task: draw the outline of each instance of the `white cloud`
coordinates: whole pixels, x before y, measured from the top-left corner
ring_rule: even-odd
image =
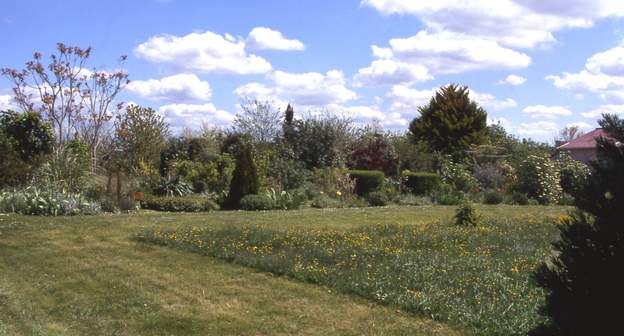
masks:
[[[13,97],[10,95],[0,95],[0,111],[13,110],[17,110],[17,107],[12,100]]]
[[[390,112],[397,112],[414,117],[418,115],[418,108],[429,103],[429,102],[435,93],[435,89],[421,90],[414,89],[401,85],[396,85],[388,92],[387,97],[391,104],[390,107]]]
[[[217,109],[213,104],[209,103],[205,104],[172,104],[161,106],[159,109],[159,113],[164,116],[165,120],[172,125],[173,129],[192,128],[196,128],[203,123],[207,123],[212,126],[228,126],[234,121],[235,115],[226,111]]]
[[[527,55],[508,48],[503,47],[494,41],[461,33],[445,31],[434,33],[422,30],[412,37],[390,39],[388,48],[373,46],[373,54],[380,59],[388,59],[419,66],[424,66],[430,74],[455,74],[470,71],[490,69],[511,69],[527,67],[531,62],[531,58]]]
[[[577,121],[579,122],[575,122],[566,124],[566,127],[577,127],[583,130],[587,130],[586,131],[594,128],[596,126],[593,126],[588,123],[581,121]]]
[[[551,0],[547,1],[539,0],[383,0],[363,0],[361,4],[374,8],[383,14],[388,15],[396,14],[401,15],[409,14],[418,17],[431,31],[449,31],[460,32],[493,40],[507,46],[529,48],[541,44],[555,42],[553,33],[568,28],[587,28],[592,26],[595,20],[610,16],[624,16],[624,4],[619,0]]]
[[[499,81],[498,84],[503,85],[507,85],[518,86],[523,84],[526,82],[526,78],[517,75],[511,74],[504,79]]]
[[[500,100],[491,94],[483,93],[479,93],[475,91],[470,90],[469,96],[473,99],[486,110],[496,111],[503,110],[516,107],[517,105],[516,101],[510,98]]]
[[[553,134],[558,131],[558,127],[556,123],[548,121],[540,121],[536,122],[526,123],[521,123],[516,131],[518,135],[535,136],[545,136]]]
[[[597,53],[588,58],[585,65],[585,69],[575,73],[564,72],[561,76],[557,75],[551,75],[546,77],[547,80],[552,80],[554,87],[579,93],[585,92],[589,92],[597,94],[605,101],[610,104],[620,104],[624,102],[624,41],[618,46],[603,52]]]
[[[534,106],[528,106],[523,109],[522,112],[529,115],[533,118],[547,118],[552,119],[563,116],[569,116],[573,114],[567,107],[558,106],[532,105]]]
[[[286,39],[281,32],[264,27],[256,27],[251,30],[247,39],[248,47],[255,49],[289,50],[304,50],[305,46],[301,41],[294,39]]]
[[[604,114],[611,114],[624,115],[624,105],[609,104],[603,105],[595,109],[585,112],[581,113],[582,116],[588,118],[600,118]]]
[[[238,88],[234,91],[236,95],[242,98],[247,98],[278,101],[289,101],[298,105],[313,106],[323,106],[331,104],[339,104],[356,99],[358,94],[346,87],[346,82],[342,71],[336,70],[331,70],[324,74],[312,72],[296,74],[280,71],[276,71],[268,76],[273,85],[269,86],[258,83],[249,83]]]
[[[206,101],[210,99],[212,94],[210,86],[208,82],[200,80],[195,74],[178,74],[171,76],[165,77],[161,79],[153,79],[132,81],[126,86],[127,90],[136,95],[145,98],[155,100],[164,100],[176,102],[186,101],[201,100]]]
[[[356,87],[361,87],[385,85],[400,84],[411,84],[428,80],[433,79],[426,67],[418,64],[413,64],[387,59],[379,59],[373,61],[369,67],[359,69],[353,80]]]
[[[134,50],[135,56],[153,63],[171,64],[174,68],[190,72],[210,73],[214,72],[240,74],[261,74],[269,72],[272,68],[269,62],[263,58],[256,55],[247,53],[245,41],[227,34],[221,35],[208,31],[201,33],[191,33],[184,36],[160,35],[151,37],[145,42],[137,46]]]
[[[491,118],[493,117],[488,117],[487,120],[487,124],[490,125],[500,125],[507,130],[510,131],[512,130],[512,123],[507,119],[503,117]]]

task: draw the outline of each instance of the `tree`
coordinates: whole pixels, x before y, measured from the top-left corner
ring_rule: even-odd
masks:
[[[249,140],[242,138],[233,148],[235,160],[235,167],[230,185],[230,189],[225,206],[231,209],[236,209],[240,207],[240,201],[244,196],[258,193],[260,184],[253,156],[253,147]]]
[[[2,177],[0,187],[8,185],[17,185],[22,184],[27,181],[34,169],[40,166],[44,157],[51,153],[54,140],[50,125],[42,120],[39,114],[35,112],[20,113],[12,111],[0,112],[0,174]]]
[[[559,141],[568,142],[578,138],[586,133],[578,126],[574,125],[570,125],[565,127],[559,131],[559,132],[555,137],[555,142]]]
[[[487,138],[487,127],[486,123],[487,115],[486,111],[469,98],[469,91],[467,87],[453,84],[440,88],[431,99],[428,105],[419,108],[420,116],[414,119],[409,126],[409,130],[414,142],[424,141],[431,150],[447,154],[463,156],[463,152],[475,144],[482,144]]]
[[[266,144],[273,142],[280,135],[281,127],[282,114],[278,107],[277,109],[274,103],[269,101],[248,100],[241,104],[242,113],[238,114],[234,122],[234,131],[237,133],[248,134],[255,143]]]
[[[122,71],[109,72],[92,70],[85,68],[92,51],[92,47],[84,48],[57,43],[56,53],[50,55],[50,62],[44,65],[41,52],[35,52],[32,60],[27,62],[23,70],[8,68],[1,69],[1,73],[13,83],[14,100],[23,111],[32,111],[39,112],[51,125],[56,142],[54,147],[59,150],[67,142],[72,140],[78,135],[90,148],[94,166],[97,162],[97,151],[101,142],[103,128],[116,111],[111,109],[111,105],[118,94],[128,82],[126,73]],[[121,62],[125,61],[126,57],[122,55]]]
[[[598,160],[592,163],[593,173],[587,184],[575,197],[578,212],[569,217],[560,228],[561,239],[553,244],[556,254],[552,260],[540,267],[535,276],[538,284],[547,291],[546,303],[540,312],[550,320],[534,330],[533,335],[612,335],[621,329],[621,304],[624,300],[624,273],[620,270],[624,264],[624,226],[622,220],[624,213],[624,142],[624,121],[612,115],[605,115],[599,123],[615,140],[603,138],[597,139]]]
[[[398,165],[399,161],[398,156],[392,144],[387,137],[378,133],[367,137],[366,142],[354,150],[351,154],[349,162],[349,166],[355,169],[374,170],[378,170],[383,171],[386,176],[396,176],[398,173]]]

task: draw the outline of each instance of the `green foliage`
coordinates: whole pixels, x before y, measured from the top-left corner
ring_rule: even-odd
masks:
[[[599,123],[616,141],[601,138],[597,140],[598,161],[594,163],[592,177],[582,190],[576,194],[577,212],[562,220],[560,228],[561,239],[553,244],[555,255],[536,272],[536,280],[547,292],[546,303],[540,312],[549,318],[549,322],[534,330],[534,335],[609,335],[621,330],[621,303],[624,299],[624,274],[621,269],[624,264],[624,227],[621,220],[624,215],[624,147],[624,120],[612,115],[605,115]]]
[[[529,199],[527,195],[523,193],[519,192],[513,192],[512,195],[512,200],[514,204],[521,205],[528,205],[529,203]]]
[[[390,201],[387,195],[383,192],[378,191],[374,191],[367,194],[366,198],[370,206],[384,206],[389,205]]]
[[[588,166],[581,162],[573,159],[566,153],[561,153],[559,159],[557,160],[558,168],[560,172],[560,183],[563,192],[571,195],[575,195],[583,189],[588,182],[591,172]]]
[[[468,202],[464,202],[461,206],[459,206],[456,212],[454,217],[454,221],[455,225],[460,226],[478,226],[479,222],[479,218],[477,214],[476,210],[472,204]]]
[[[520,223],[502,217],[478,227],[447,225],[437,223],[424,225],[355,224],[356,229],[346,230],[323,226],[322,230],[302,226],[274,228],[263,225],[227,225],[216,227],[211,225],[177,230],[149,230],[137,236],[139,240],[186,250],[251,267],[260,271],[289,276],[300,281],[316,283],[341,292],[357,295],[374,301],[464,327],[469,333],[477,335],[523,335],[542,320],[534,309],[543,302],[543,292],[530,281],[530,274],[549,252],[548,243],[555,238],[556,231],[550,222],[531,218]],[[342,217],[347,212],[333,213],[327,217]],[[285,220],[281,214],[278,220]]]
[[[316,208],[322,209],[325,208],[340,208],[344,207],[344,205],[342,201],[338,199],[330,197],[324,194],[321,194],[317,196],[312,200],[311,207]]]
[[[141,208],[159,211],[176,212],[204,212],[218,210],[219,208],[218,204],[206,197],[193,195],[177,197],[162,197],[147,195],[140,202]]]
[[[12,212],[24,215],[52,216],[73,215],[93,215],[101,212],[101,208],[99,204],[88,200],[83,196],[76,193],[66,192],[65,190],[57,191],[50,189],[41,189],[34,187],[29,187],[22,190],[18,190],[0,193],[0,213],[5,213]]]
[[[11,111],[0,112],[0,174],[2,177],[0,180],[0,187],[11,186],[18,186],[27,183],[32,176],[32,174],[42,163],[45,157],[52,152],[52,149],[54,140],[50,125],[42,120],[39,114],[35,112],[19,113]]]
[[[556,204],[560,199],[562,192],[560,181],[560,174],[557,165],[547,155],[529,155],[522,164],[518,167],[518,181],[516,187],[517,191],[527,194],[529,197],[534,198],[542,204]]]
[[[411,194],[402,194],[399,198],[398,196],[397,202],[399,205],[416,206],[430,205],[432,204],[432,200],[430,197],[426,196],[417,196],[410,193]]]
[[[455,190],[465,192],[473,191],[477,186],[477,182],[470,170],[469,165],[463,162],[455,161],[448,157],[441,160],[441,178],[444,183],[450,186]]]
[[[383,186],[385,177],[383,172],[379,171],[371,170],[349,170],[349,175],[355,182],[355,193],[360,196],[364,196],[369,193],[376,191],[380,191]]]
[[[89,184],[89,180],[94,177],[91,174],[91,159],[88,146],[79,140],[73,140],[59,146],[43,165],[35,172],[35,180],[39,186],[43,186],[58,190],[68,190],[74,192],[79,192],[84,190]]]
[[[183,181],[192,185],[194,193],[215,192],[219,193],[228,190],[234,168],[234,162],[232,158],[229,154],[224,154],[217,156],[211,160],[206,162],[186,160],[171,162],[169,171],[175,176],[179,176]]]
[[[275,201],[267,195],[250,194],[243,197],[240,201],[240,208],[247,211],[251,211],[270,210],[275,209],[277,206]]]
[[[258,194],[260,185],[259,178],[254,160],[253,149],[251,143],[245,140],[240,140],[235,146],[234,152],[235,162],[235,167],[229,190],[228,198],[227,198],[225,206],[232,209],[239,208],[241,199],[247,195],[254,194]]]
[[[314,187],[319,189],[319,191],[326,195],[343,200],[349,200],[353,198],[355,194],[355,181],[350,176],[348,170],[341,168],[318,168],[313,170],[312,180]]]
[[[163,196],[171,197],[175,197],[184,196],[192,193],[192,189],[190,185],[182,180],[179,176],[169,176],[161,179],[154,191],[156,195]]]
[[[435,202],[440,205],[458,205],[462,203],[465,199],[465,193],[456,190],[450,186],[443,183],[440,188],[432,193],[432,197]]]
[[[493,190],[488,190],[484,195],[483,203],[493,205],[502,203],[504,200],[504,194],[500,192]]]
[[[415,143],[414,142],[409,135],[396,135],[391,137],[391,140],[394,147],[399,158],[399,170],[401,171],[405,170],[416,171],[434,171],[436,168],[436,155],[428,150],[426,143],[419,141]]]
[[[402,173],[403,179],[403,183],[405,187],[415,195],[428,195],[434,191],[438,189],[441,183],[441,179],[439,175],[435,173],[421,172],[415,172],[405,171]]]
[[[480,144],[486,141],[487,135],[487,127],[486,122],[487,112],[470,99],[468,88],[452,84],[439,89],[427,105],[419,108],[420,116],[414,119],[409,126],[409,131],[415,142],[420,141],[426,142],[431,150],[447,154],[463,156],[463,152],[468,149],[474,144]]]
[[[305,191],[296,189],[294,190],[277,192],[275,189],[271,188],[264,194],[268,197],[274,202],[274,208],[277,209],[290,210],[297,209],[301,208],[308,199]]]

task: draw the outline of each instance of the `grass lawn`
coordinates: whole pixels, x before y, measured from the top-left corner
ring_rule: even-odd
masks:
[[[148,229],[194,227],[220,229],[253,225],[277,231],[301,229],[348,231],[365,225],[390,224],[421,226],[429,224],[446,225],[453,213],[454,207],[430,206],[323,210],[311,209],[283,212],[219,212],[203,214],[174,214],[149,212],[131,215],[109,215],[90,217],[29,217],[0,214],[0,335],[291,335],[463,335],[468,333],[461,323],[442,323],[399,309],[394,305],[384,306],[356,296],[337,293],[335,289],[277,276],[187,251],[136,242],[131,237]],[[544,225],[544,218],[555,218],[565,214],[568,209],[560,207],[479,206],[478,211],[489,219],[504,220],[509,223]]]

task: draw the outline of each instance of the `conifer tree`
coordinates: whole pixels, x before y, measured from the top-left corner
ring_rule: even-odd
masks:
[[[575,197],[578,211],[560,227],[561,239],[553,244],[557,256],[540,268],[535,275],[537,283],[547,291],[546,303],[540,312],[550,320],[534,330],[532,335],[613,335],[622,333],[621,319],[623,315],[622,303],[624,299],[624,150],[624,121],[612,115],[605,115],[599,123],[613,139],[601,138],[597,139],[598,158],[592,165],[593,171],[586,185]]]
[[[259,178],[253,156],[253,149],[249,139],[240,139],[233,150],[235,158],[235,167],[230,185],[229,193],[226,201],[225,208],[236,209],[240,207],[240,200],[245,196],[251,194],[257,194],[259,190]]]
[[[486,122],[487,112],[469,97],[468,87],[452,84],[439,89],[431,99],[428,105],[419,108],[420,116],[414,119],[409,126],[409,130],[414,142],[424,141],[432,151],[436,151],[445,154],[461,154],[475,144],[482,144],[487,138],[488,132]]]

